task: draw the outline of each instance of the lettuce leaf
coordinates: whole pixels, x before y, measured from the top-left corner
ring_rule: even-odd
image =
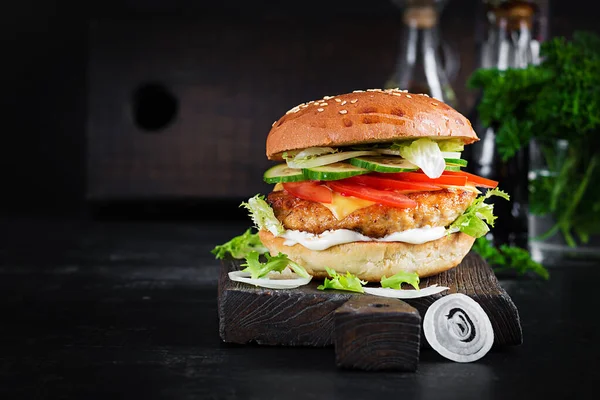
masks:
[[[262,243],[257,233],[252,233],[252,228],[250,228],[242,234],[233,238],[227,242],[221,245],[217,245],[211,252],[218,259],[223,259],[229,253],[233,258],[238,259],[243,258],[254,250],[260,254],[267,252],[267,248]]]
[[[445,140],[441,140],[437,141],[439,147],[442,152],[462,152],[464,149],[464,144],[462,140],[458,139],[443,139]]]
[[[355,292],[364,293],[363,285],[368,283],[359,279],[355,276],[348,272],[344,275],[340,275],[334,270],[328,267],[325,267],[326,271],[333,279],[325,278],[323,284],[318,286],[317,289],[321,290],[332,289],[351,291]]]
[[[264,196],[257,194],[246,202],[241,203],[240,207],[246,207],[250,212],[250,216],[257,229],[266,229],[274,235],[277,236],[283,233],[285,230],[282,224],[275,216],[273,210],[265,200]]]
[[[493,213],[493,205],[483,202],[491,196],[498,196],[506,200],[510,200],[510,196],[506,193],[499,189],[495,188],[487,191],[484,195],[477,197],[461,216],[459,217],[449,226],[448,233],[452,233],[460,231],[465,233],[473,237],[478,238],[484,235],[494,226],[494,222],[497,217]]]
[[[424,138],[415,140],[410,143],[395,143],[392,147],[393,149],[397,149],[402,157],[419,167],[429,178],[439,178],[442,174],[446,166],[446,163],[439,146],[436,141],[426,138]]]
[[[271,271],[280,272],[289,266],[296,274],[304,278],[308,278],[310,276],[305,269],[293,261],[289,259],[287,255],[280,253],[276,256],[272,256],[268,253],[265,253],[266,262],[262,263],[259,259],[260,254],[257,252],[250,252],[246,257],[246,262],[240,265],[246,267],[246,268],[241,271],[250,273],[252,279],[257,279],[265,277]]]
[[[407,283],[414,287],[417,291],[420,289],[419,285],[420,279],[418,274],[404,271],[401,271],[389,277],[383,276],[380,281],[382,288],[402,289],[402,283]]]

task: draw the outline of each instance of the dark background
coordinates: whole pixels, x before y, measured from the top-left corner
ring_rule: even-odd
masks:
[[[126,204],[116,215],[149,209],[142,204],[193,204],[197,210],[214,203],[233,204],[261,189],[261,172],[267,164],[264,154],[264,141],[272,121],[300,102],[357,88],[380,87],[392,71],[401,24],[398,11],[390,1],[305,1],[301,2],[247,1],[208,2],[194,1],[26,1],[3,4],[0,19],[2,47],[0,106],[2,122],[0,206],[4,214],[40,214],[103,215],[101,204]],[[194,103],[182,128],[193,142],[180,141],[176,148],[186,153],[172,154],[158,164],[138,167],[136,179],[163,165],[164,176],[158,176],[158,186],[120,195],[110,184],[122,171],[111,166],[128,153],[102,153],[98,143],[121,132],[117,122],[110,119],[114,112],[131,113],[132,102],[109,111],[118,101],[133,102],[134,92],[116,84],[144,75],[145,68],[160,65],[168,82],[179,67],[192,71],[199,65],[204,76],[180,79],[173,96],[183,110],[183,100]],[[474,95],[464,88],[465,79],[476,65],[476,30],[482,17],[480,3],[474,0],[450,0],[442,17],[442,35],[460,51],[462,68],[454,86],[460,98],[460,112],[471,114]],[[554,1],[549,4],[549,36],[569,35],[576,29],[597,30],[596,14],[589,9],[589,2],[581,0]],[[156,44],[158,51],[137,54],[138,66],[121,76],[118,71],[126,62],[115,51],[123,43],[137,43],[150,49]],[[210,164],[173,165],[183,155],[186,160],[213,158]],[[161,143],[144,154],[150,160],[158,160]],[[88,161],[98,151],[108,167]],[[194,88],[192,95],[183,93],[186,87]],[[124,98],[110,98],[120,90]],[[164,50],[153,41],[166,43]],[[106,181],[96,178],[106,172]],[[172,54],[174,41],[180,46]],[[154,141],[158,134],[146,136]],[[160,84],[163,77],[154,77]],[[139,88],[140,82],[130,84]]]
[[[593,394],[600,376],[597,367],[599,319],[590,317],[600,306],[595,292],[579,289],[600,278],[597,262],[589,266],[562,265],[552,270],[550,281],[505,275],[500,281],[519,309],[524,335],[524,345],[492,351],[479,363],[450,363],[434,351],[424,352],[417,373],[342,371],[336,368],[334,349],[231,346],[220,342],[217,281],[222,264],[209,251],[242,232],[249,222],[238,201],[260,188],[265,165],[264,140],[273,120],[300,102],[353,89],[380,86],[392,71],[402,22],[396,9],[386,1],[227,1],[206,3],[200,0],[52,1],[4,1],[0,7],[0,164],[0,399],[211,398],[247,399],[382,398],[386,396],[427,399],[474,398],[571,398],[574,391]],[[470,114],[475,96],[464,88],[464,81],[475,65],[478,4],[476,0],[451,0],[442,20],[444,37],[460,50],[462,69],[454,85],[460,97],[460,111]],[[135,117],[135,92],[151,78],[170,90],[181,111],[176,120],[163,131],[143,130]],[[550,10],[550,35],[569,35],[576,29],[598,29],[597,13],[583,0],[553,1]],[[170,102],[145,112],[142,125],[155,125]],[[163,223],[163,219],[178,218],[174,223]]]

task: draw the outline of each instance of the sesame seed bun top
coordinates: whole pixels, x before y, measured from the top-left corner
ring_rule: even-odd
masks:
[[[266,141],[266,154],[269,160],[281,160],[283,152],[303,149],[311,147],[333,147],[373,143],[389,142],[420,137],[461,139],[466,145],[479,140],[468,119],[447,104],[422,94],[415,94],[395,89],[370,89],[334,96],[326,96],[322,99],[301,104],[293,108],[273,124]]]

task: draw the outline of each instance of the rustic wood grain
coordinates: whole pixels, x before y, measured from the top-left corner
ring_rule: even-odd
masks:
[[[495,336],[494,341],[495,345],[522,345],[523,337],[519,314],[516,306],[508,294],[500,285],[498,280],[493,271],[485,261],[476,253],[470,252],[459,266],[436,276],[421,279],[421,287],[429,286],[433,284],[450,287],[448,291],[423,298],[406,300],[406,302],[416,308],[423,315],[433,302],[445,295],[452,293],[462,293],[471,297],[481,305],[490,318]],[[423,345],[427,345],[426,340]]]
[[[334,343],[337,367],[366,370],[392,370],[415,371],[418,366],[420,352],[421,330],[421,316],[417,310],[404,302],[394,299],[366,295],[351,299],[335,311],[335,334]]]
[[[360,296],[349,292],[335,291],[322,291],[317,289],[317,284],[313,282],[299,289],[279,290],[267,289],[232,281],[228,277],[227,272],[239,269],[239,261],[224,261],[219,278],[218,300],[219,320],[219,332],[221,339],[225,342],[243,344],[253,342],[264,345],[307,346],[321,347],[333,344],[334,320],[334,311],[351,298]]]
[[[242,344],[253,342],[268,345],[285,345],[326,346],[334,344],[335,311],[348,301],[363,297],[375,298],[379,301],[384,298],[361,294],[339,291],[323,291],[316,289],[320,282],[315,280],[305,286],[291,290],[271,290],[231,281],[226,274],[230,271],[239,269],[239,261],[229,260],[222,263],[219,281],[219,330],[221,339],[226,342]],[[448,291],[421,299],[405,300],[408,304],[416,309],[422,317],[433,302],[444,295],[452,293],[462,293],[471,297],[479,303],[489,316],[495,333],[495,345],[520,345],[523,341],[521,325],[518,310],[510,297],[500,285],[491,268],[477,254],[470,252],[460,265],[435,277],[421,279],[421,288],[435,283],[449,287]],[[421,346],[427,346],[426,341],[421,340]]]

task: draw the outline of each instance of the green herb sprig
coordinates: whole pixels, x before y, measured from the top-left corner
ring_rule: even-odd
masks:
[[[568,245],[575,247],[579,242],[587,243],[591,235],[600,233],[600,132],[600,36],[591,32],[578,31],[574,33],[571,40],[564,37],[557,37],[541,44],[540,54],[543,62],[520,69],[477,69],[469,78],[468,87],[481,89],[482,97],[478,107],[478,113],[482,123],[495,128],[498,153],[504,161],[510,160],[518,151],[524,148],[534,139],[538,145],[551,173],[538,176],[530,182],[529,210],[534,215],[551,215],[557,223],[541,239],[555,234],[560,231]],[[557,150],[557,142],[562,139],[568,142],[567,149]]]
[[[472,249],[488,262],[495,272],[515,271],[519,275],[524,275],[529,272],[532,272],[544,279],[549,279],[549,271],[541,264],[533,260],[529,252],[525,249],[515,246],[511,246],[504,244],[497,248],[484,236],[477,238]]]

